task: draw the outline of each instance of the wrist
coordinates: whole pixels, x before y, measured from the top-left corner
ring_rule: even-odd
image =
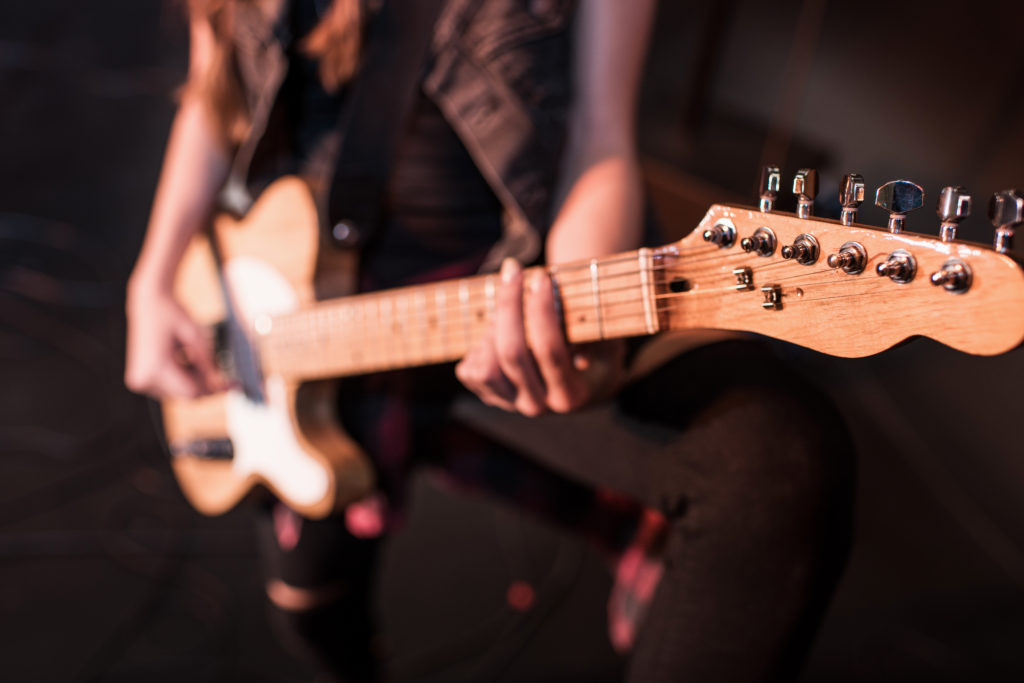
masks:
[[[137,267],[129,277],[126,289],[126,301],[129,306],[138,301],[150,300],[154,297],[164,297],[171,296],[173,292],[173,275],[166,274],[156,270]]]

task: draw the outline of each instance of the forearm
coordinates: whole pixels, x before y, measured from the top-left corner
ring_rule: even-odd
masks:
[[[639,166],[631,143],[588,152],[569,159],[566,171],[564,197],[561,206],[549,232],[546,244],[547,261],[553,264],[596,257],[637,248],[641,239],[644,200]]]
[[[195,97],[186,97],[174,120],[143,246],[129,284],[130,289],[151,288],[169,290],[178,264],[191,238],[204,225],[229,168],[229,156],[208,107]]]
[[[637,94],[656,0],[589,0],[579,4],[574,49],[574,98],[569,121],[569,138],[561,169],[557,212],[546,242],[548,262],[554,263],[594,257],[636,248],[640,243],[642,228],[643,192],[635,144],[635,123]]]

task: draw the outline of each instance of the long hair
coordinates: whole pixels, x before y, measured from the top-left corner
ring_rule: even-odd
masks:
[[[222,135],[226,141],[233,145],[245,140],[250,128],[249,114],[243,94],[234,50],[235,8],[241,3],[255,3],[261,0],[188,0],[188,8],[191,16],[205,18],[213,30],[215,45],[208,73],[195,74],[186,86],[186,94],[197,96],[208,105],[215,116]],[[351,79],[358,67],[362,38],[363,11],[360,0],[332,0],[330,6],[314,29],[300,41],[300,48],[308,56],[318,60],[321,83],[328,92],[334,92]]]

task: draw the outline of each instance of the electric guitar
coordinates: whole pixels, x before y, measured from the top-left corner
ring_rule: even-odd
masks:
[[[270,185],[243,220],[216,217],[209,235],[194,239],[177,273],[176,292],[185,308],[200,322],[216,327],[218,362],[237,378],[240,388],[195,400],[167,399],[161,406],[175,474],[190,504],[207,515],[227,512],[255,489],[265,487],[305,516],[320,518],[371,492],[375,480],[366,456],[335,420],[334,400],[338,377],[457,360],[467,353],[488,329],[499,283],[497,275],[484,275],[353,296],[341,251],[321,248],[315,204],[304,181],[288,176]],[[766,181],[760,209],[713,204],[696,230],[677,242],[583,262],[550,267],[569,343],[702,330],[753,332],[845,358],[876,354],[914,336],[926,336],[967,353],[989,355],[1009,351],[1024,342],[1024,273],[1015,259],[1004,252],[1014,224],[1024,219],[1024,199],[1009,191],[992,203],[999,229],[996,249],[951,239],[965,203],[956,188],[944,190],[943,239],[856,224],[857,177],[846,177],[843,220],[812,217],[809,197],[802,193],[797,215],[772,211],[778,171]],[[880,189],[878,203],[893,211],[890,229],[899,231],[903,213],[921,202],[905,180]],[[796,183],[802,188],[814,179],[801,170]]]

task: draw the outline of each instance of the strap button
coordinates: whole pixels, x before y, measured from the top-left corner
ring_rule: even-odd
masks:
[[[344,219],[337,222],[331,230],[331,236],[335,244],[340,247],[354,247],[359,243],[361,236],[361,231],[354,221],[348,219]]]

